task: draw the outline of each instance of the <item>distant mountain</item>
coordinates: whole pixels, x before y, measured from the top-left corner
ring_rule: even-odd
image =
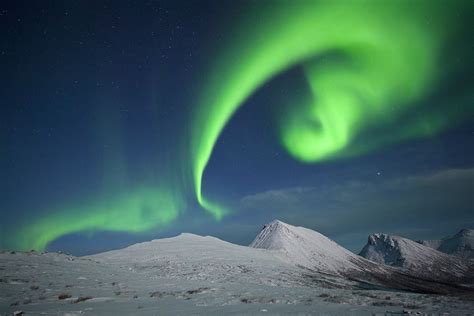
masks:
[[[433,278],[446,281],[459,280],[472,280],[473,275],[472,264],[466,260],[446,254],[406,238],[384,234],[374,234],[369,236],[368,242],[362,250],[359,255],[365,258],[375,262],[397,267],[403,268],[420,277]]]
[[[474,259],[474,230],[470,229],[463,229],[459,231],[459,232],[452,236],[437,240],[423,240],[417,241],[418,243],[445,253],[467,259]]]

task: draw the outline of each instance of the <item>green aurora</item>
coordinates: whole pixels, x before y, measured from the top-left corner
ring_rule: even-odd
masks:
[[[322,160],[363,153],[390,142],[432,135],[455,121],[467,108],[472,111],[472,95],[460,106],[452,106],[448,113],[428,109],[419,117],[401,126],[397,120],[417,105],[417,101],[429,93],[443,74],[439,70],[441,48],[457,28],[455,15],[467,3],[429,1],[281,1],[259,2],[245,12],[245,17],[233,32],[229,32],[227,44],[219,50],[207,84],[203,89],[192,136],[193,170],[195,193],[200,204],[219,220],[227,211],[209,203],[202,195],[203,175],[219,136],[234,113],[263,84],[291,67],[302,66],[312,94],[305,104],[291,104],[282,118],[280,132],[282,144],[292,156],[304,162],[317,162]],[[355,141],[360,133],[382,125],[385,132],[373,138],[369,143],[361,144]]]
[[[10,249],[25,250],[33,249],[38,250],[44,250],[49,243],[62,236],[76,232],[85,232],[106,231],[138,233],[162,227],[176,219],[185,205],[180,196],[174,195],[165,189],[153,188],[144,188],[127,194],[123,194],[118,197],[106,198],[94,202],[89,205],[76,206],[60,209],[38,219],[29,225],[25,225],[23,229],[7,235],[7,239],[3,241]]]
[[[39,218],[32,218],[18,231],[3,234],[3,248],[28,249],[43,249],[58,237],[77,232],[114,231],[138,233],[165,226],[176,220],[185,209],[188,193],[185,188],[193,187],[197,202],[218,221],[230,212],[222,205],[209,200],[203,195],[203,176],[217,141],[224,128],[239,107],[266,82],[293,67],[301,67],[308,82],[309,97],[301,104],[288,104],[278,127],[281,143],[290,155],[303,162],[311,163],[342,157],[363,154],[389,143],[432,135],[453,124],[467,110],[472,111],[472,95],[458,97],[460,106],[452,106],[442,111],[420,106],[420,101],[434,90],[442,77],[450,71],[439,67],[442,49],[459,24],[455,15],[468,2],[406,1],[303,1],[260,1],[250,4],[243,12],[241,19],[229,27],[225,43],[215,51],[209,71],[202,74],[203,82],[193,113],[190,134],[183,134],[183,144],[190,144],[190,159],[179,166],[173,166],[177,177],[189,173],[192,178],[191,185],[173,182],[157,187],[148,187],[94,201],[85,205],[75,205],[59,209]],[[399,120],[418,106],[424,113],[400,126]],[[358,141],[359,135],[381,127],[385,127],[367,143]]]

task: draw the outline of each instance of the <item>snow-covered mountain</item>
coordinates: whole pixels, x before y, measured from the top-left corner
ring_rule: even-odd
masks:
[[[213,280],[213,282],[247,282],[253,284],[278,285],[324,284],[339,287],[347,287],[350,282],[362,282],[380,286],[414,291],[429,292],[436,286],[436,292],[445,293],[453,290],[451,286],[438,284],[437,279],[429,275],[420,281],[419,274],[395,268],[368,260],[349,251],[320,233],[306,228],[294,226],[275,220],[265,226],[249,247],[236,245],[210,236],[201,236],[185,233],[176,237],[154,240],[133,245],[129,247],[94,255],[89,258],[112,265],[127,266],[135,271],[154,274],[163,272],[168,278],[194,280]],[[441,279],[449,284],[457,284],[458,280]]]
[[[250,245],[250,247],[277,251],[283,254],[284,258],[293,264],[321,272],[327,273],[338,274],[355,270],[360,271],[364,262],[361,258],[318,232],[302,227],[296,227],[282,222],[278,220],[275,220],[265,226]]]
[[[273,314],[299,313],[304,314],[383,314],[388,307],[402,311],[408,308],[438,313],[440,306],[449,306],[449,312],[465,314],[472,309],[472,300],[464,303],[449,296],[433,301],[412,292],[460,295],[465,298],[474,295],[467,276],[452,277],[453,270],[462,273],[464,268],[457,263],[463,259],[450,256],[411,241],[405,242],[386,237],[383,242],[398,247],[406,262],[416,262],[421,265],[411,270],[403,267],[395,267],[371,261],[350,252],[320,233],[301,227],[297,227],[274,220],[260,232],[250,247],[236,245],[213,237],[188,234],[136,244],[126,248],[80,258],[61,254],[30,252],[26,253],[0,252],[0,311],[11,314],[15,311],[78,315],[82,314],[139,315],[176,314],[251,314],[267,311]],[[458,261],[447,261],[429,266],[429,262],[440,258],[453,258]],[[420,273],[427,265],[431,273]],[[372,246],[384,244],[375,239]]]
[[[126,248],[90,256],[95,260],[114,265],[127,266],[134,270],[149,273],[164,273],[170,278],[194,280],[203,280],[226,281],[237,280],[257,284],[267,284],[280,285],[284,284],[329,283],[339,287],[346,287],[345,280],[369,283],[374,285],[416,291],[429,292],[436,287],[436,292],[449,292],[453,290],[449,285],[446,289],[437,282],[441,281],[448,285],[469,283],[471,279],[466,277],[472,270],[460,259],[444,254],[415,242],[398,237],[389,237],[380,239],[380,235],[375,235],[367,253],[390,253],[390,256],[398,256],[403,264],[394,264],[397,260],[388,261],[378,260],[379,256],[372,256],[366,259],[351,252],[318,232],[302,227],[297,227],[275,220],[265,226],[249,247],[237,245],[209,236],[201,236],[185,233],[176,237],[154,240],[133,245]],[[381,263],[392,263],[396,268]],[[390,252],[386,252],[390,247],[395,248]]]
[[[406,238],[384,234],[374,234],[369,236],[367,243],[360,253],[361,256],[372,261],[396,267],[400,267],[412,272],[415,275],[426,278],[436,278],[443,281],[464,280],[471,280],[473,275],[472,266],[468,261],[441,252]]]
[[[264,284],[277,282],[274,280],[281,280],[281,282],[294,283],[300,282],[298,277],[292,278],[293,275],[299,274],[298,268],[285,260],[279,252],[270,252],[233,244],[210,236],[201,236],[188,233],[184,233],[172,238],[158,239],[133,245],[123,249],[115,250],[91,256],[94,260],[121,265],[127,265],[137,271],[157,273],[164,273],[170,278],[196,280],[231,280],[236,279],[245,280],[251,283]]]
[[[470,229],[463,229],[454,235],[437,240],[421,240],[416,242],[421,244],[448,254],[454,255],[462,258],[469,259],[474,259],[474,230]]]
[[[281,254],[279,258],[296,266],[305,268],[319,273],[340,276],[347,279],[360,281],[382,286],[415,291],[432,291],[451,292],[453,288],[442,288],[446,285],[473,283],[472,268],[462,260],[442,253],[409,240],[403,238],[377,234],[369,237],[369,245],[365,247],[363,254],[367,254],[367,258],[356,255],[320,233],[303,227],[297,227],[275,220],[265,226],[249,246],[253,248],[260,248]]]

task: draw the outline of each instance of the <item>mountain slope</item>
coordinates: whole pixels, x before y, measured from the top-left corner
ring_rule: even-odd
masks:
[[[256,258],[222,258],[221,254],[232,255],[232,251],[245,247],[229,247],[214,258],[201,253],[203,249],[208,251],[225,243],[211,238],[192,235],[185,235],[174,238],[142,244],[127,250],[121,255],[119,251],[102,256],[76,257],[62,254],[33,252],[0,252],[0,315],[11,315],[15,312],[27,315],[221,315],[287,314],[315,315],[383,315],[387,309],[400,311],[413,309],[424,314],[443,314],[468,315],[472,310],[472,301],[450,296],[439,296],[433,297],[407,292],[373,289],[339,278],[313,274],[309,277],[308,272],[288,265],[283,275],[274,273],[280,266],[259,260],[255,265],[261,265],[261,270],[253,271],[244,263]],[[192,261],[200,258],[201,262],[195,268],[187,269],[188,262],[179,262],[183,259]],[[249,248],[251,253],[274,253],[266,250]],[[337,281],[340,286],[328,285],[327,280]],[[294,282],[289,273],[306,283]],[[189,252],[196,243],[205,245]],[[147,258],[147,264],[141,265],[139,258]],[[211,270],[207,276],[203,271],[207,266]],[[217,264],[222,259],[227,260],[228,264]],[[227,272],[223,279],[222,272]],[[258,282],[266,279],[267,283]]]
[[[278,220],[275,220],[265,226],[250,245],[253,248],[261,248],[269,250],[277,250],[284,254],[287,260],[297,265],[321,272],[337,274],[353,270],[361,270],[359,263],[363,260],[359,257],[347,250],[325,236],[315,231],[302,227],[296,227],[282,222]]]
[[[393,236],[385,234],[374,234],[369,236],[368,242],[359,254],[361,256],[372,261],[392,266],[403,268],[418,276],[432,279],[435,278],[441,281],[466,280],[472,280],[472,265],[468,262],[459,258],[446,254],[411,240],[398,236]]]
[[[123,249],[106,252],[88,257],[93,260],[120,267],[126,267],[132,271],[146,274],[150,276],[163,275],[170,279],[209,282],[225,282],[272,286],[317,286],[343,288],[358,286],[362,283],[391,288],[422,292],[450,293],[459,290],[455,284],[441,284],[435,279],[421,279],[417,276],[395,268],[370,261],[354,254],[317,232],[305,228],[292,226],[279,221],[273,221],[260,232],[250,247],[235,245],[210,236],[205,237],[191,234],[182,234],[176,237],[156,240],[133,245]]]
[[[437,240],[425,240],[417,241],[418,243],[445,253],[467,259],[474,259],[474,230],[470,229],[463,229],[452,236]]]
[[[246,282],[251,284],[270,285],[294,285],[306,282],[302,277],[299,268],[283,259],[282,253],[236,245],[210,236],[200,236],[187,233],[174,237],[154,240],[133,245],[126,248],[107,252],[91,256],[90,257],[101,262],[123,266],[128,266],[135,271],[144,273],[163,274],[172,279],[201,280],[210,280],[217,282]]]
[[[413,291],[447,293],[453,293],[457,291],[465,291],[466,289],[457,286],[457,284],[465,283],[466,279],[463,273],[467,273],[468,269],[464,264],[454,276],[451,272],[445,273],[447,266],[438,264],[433,265],[430,273],[420,272],[418,268],[408,269],[404,267],[394,267],[372,261],[354,254],[318,232],[306,228],[294,226],[275,220],[265,226],[249,246],[253,248],[260,248],[279,252],[284,260],[298,266],[320,273],[340,276],[348,279],[387,287]],[[421,247],[428,248],[421,245],[414,243]],[[438,252],[429,248],[433,252]]]

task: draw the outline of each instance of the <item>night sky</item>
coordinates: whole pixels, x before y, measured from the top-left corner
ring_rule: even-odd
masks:
[[[381,231],[417,239],[438,238],[474,226],[474,51],[472,37],[474,10],[473,1],[272,1],[1,1],[0,10],[1,39],[0,44],[0,193],[0,249],[64,251],[81,255],[122,247],[133,243],[188,232],[214,236],[240,244],[248,244],[266,222],[276,219],[319,231],[353,251],[361,250],[368,234]]]

